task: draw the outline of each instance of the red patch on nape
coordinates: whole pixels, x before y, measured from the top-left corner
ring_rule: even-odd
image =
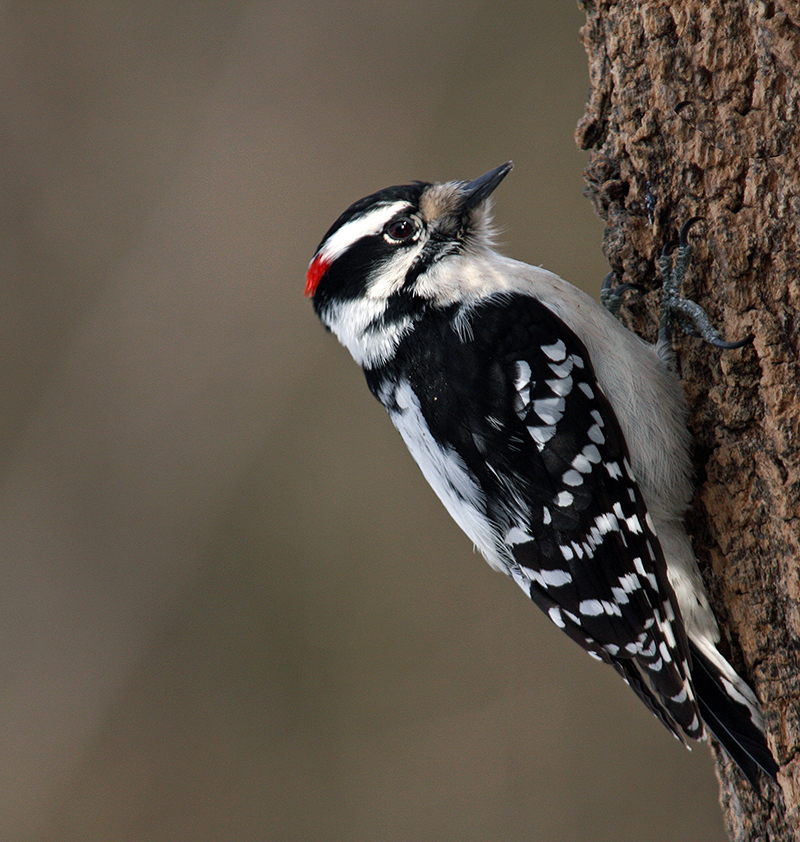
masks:
[[[305,292],[305,297],[311,297],[315,294],[318,284],[327,271],[332,262],[319,253],[312,261],[308,269],[306,281]]]

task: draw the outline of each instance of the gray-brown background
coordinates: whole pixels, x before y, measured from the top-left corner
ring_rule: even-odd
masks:
[[[25,3],[0,7],[2,235],[0,302],[0,552],[0,834],[6,842],[296,840],[721,840],[714,778],[705,748],[683,751],[613,675],[556,632],[511,583],[488,569],[434,499],[345,351],[324,333],[302,295],[304,269],[322,234],[346,205],[367,192],[404,180],[473,177],[511,157],[517,168],[498,193],[497,214],[507,251],[593,287],[606,271],[600,248],[602,227],[581,195],[583,158],[571,140],[588,86],[578,31],[582,14],[567,0],[498,4],[469,0],[424,3],[118,2]]]

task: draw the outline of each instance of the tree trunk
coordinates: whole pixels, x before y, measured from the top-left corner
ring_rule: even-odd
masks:
[[[698,484],[689,525],[711,597],[735,666],[747,676],[763,703],[770,745],[781,768],[778,787],[765,780],[760,800],[734,766],[714,747],[726,821],[731,839],[785,841],[800,838],[800,660],[798,656],[800,576],[800,365],[800,247],[800,10],[796,3],[743,0],[586,0],[587,23],[583,31],[593,90],[576,135],[580,147],[592,150],[586,175],[588,193],[606,224],[604,248],[618,279],[656,289],[654,260],[681,223],[694,216],[702,217],[691,236],[695,249],[683,292],[704,306],[727,340],[753,334],[753,344],[740,350],[722,351],[689,337],[676,339],[679,363],[689,402]],[[630,303],[626,316],[637,329],[654,330],[658,295],[654,291]]]

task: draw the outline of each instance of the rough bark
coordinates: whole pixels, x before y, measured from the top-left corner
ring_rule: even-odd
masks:
[[[683,292],[703,305],[729,340],[753,334],[753,344],[741,350],[721,351],[690,337],[676,341],[680,367],[690,405],[690,425],[695,438],[698,487],[690,523],[700,563],[734,663],[748,677],[764,705],[769,740],[780,766],[779,787],[766,783],[760,800],[733,766],[715,750],[725,818],[731,839],[785,841],[800,838],[800,602],[800,364],[800,117],[800,9],[796,3],[743,0],[600,0],[582,3],[588,18],[582,33],[589,58],[591,96],[575,137],[581,147],[592,151],[586,175],[589,195],[606,223],[604,248],[618,279],[656,289],[654,259],[682,221],[701,215],[692,237],[696,249]],[[637,328],[652,330],[659,296],[654,291],[629,304],[627,316]]]

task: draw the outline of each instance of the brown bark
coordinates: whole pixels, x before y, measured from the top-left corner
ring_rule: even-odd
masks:
[[[695,438],[698,487],[690,524],[700,562],[735,665],[749,678],[764,705],[769,741],[781,768],[778,787],[766,783],[760,800],[733,766],[715,750],[727,827],[732,839],[785,841],[800,838],[800,633],[800,364],[800,118],[800,11],[796,3],[743,0],[587,0],[584,36],[593,90],[576,135],[580,147],[592,150],[586,175],[589,195],[606,223],[605,251],[618,279],[656,289],[654,259],[682,222],[695,215],[705,218],[693,231],[694,255],[683,293],[704,305],[727,339],[753,334],[751,347],[721,352],[693,338],[679,338],[676,343]],[[632,303],[627,314],[633,325],[653,327],[657,292]]]

